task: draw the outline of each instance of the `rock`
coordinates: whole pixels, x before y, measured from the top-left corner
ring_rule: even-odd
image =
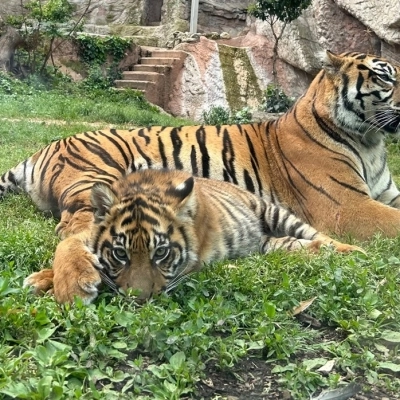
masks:
[[[227,32],[223,32],[220,34],[220,38],[223,39],[231,39],[231,35]]]
[[[272,50],[274,41],[270,26],[265,22],[248,17],[246,9],[255,0],[203,0],[199,2],[198,21],[198,34],[189,34],[190,2],[186,0],[119,0],[98,0],[91,2],[85,21],[85,31],[97,34],[114,34],[132,37],[137,44],[144,46],[176,48],[181,46],[191,57],[186,58],[185,67],[179,74],[180,80],[170,94],[172,107],[178,115],[185,115],[196,119],[207,108],[220,105],[224,107],[243,104],[254,106],[261,100],[256,98],[272,79]],[[334,52],[355,51],[367,52],[388,58],[396,63],[400,63],[400,23],[399,0],[374,1],[370,0],[313,0],[311,5],[298,19],[287,25],[279,44],[279,59],[276,65],[278,82],[289,96],[298,96],[303,93],[321,66],[320,52],[328,49]],[[4,16],[21,13],[21,7],[27,0],[0,1],[0,15]],[[69,0],[75,7],[77,17],[86,9],[87,0]],[[137,57],[134,50],[123,64],[124,68],[133,64]],[[281,29],[284,25],[277,23],[276,28]],[[228,52],[233,57],[228,63]],[[223,45],[233,48],[228,50]],[[243,71],[248,67],[248,74]]]

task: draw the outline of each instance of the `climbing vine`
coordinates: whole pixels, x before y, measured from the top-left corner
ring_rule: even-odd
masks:
[[[117,63],[122,60],[126,52],[130,47],[132,42],[131,40],[116,36],[108,36],[104,37],[81,34],[75,38],[78,45],[79,55],[83,62],[89,65],[99,65],[103,64],[107,61],[108,57],[112,57],[113,62]]]

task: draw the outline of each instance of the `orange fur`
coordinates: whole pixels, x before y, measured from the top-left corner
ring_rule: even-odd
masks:
[[[400,68],[378,57],[354,53],[337,55],[327,52],[324,68],[316,77],[305,94],[297,102],[293,108],[276,121],[241,125],[174,127],[155,127],[132,130],[108,130],[82,133],[53,143],[0,177],[0,194],[21,188],[27,192],[41,209],[50,211],[61,219],[56,232],[63,238],[89,230],[92,217],[90,198],[91,188],[96,181],[111,184],[129,172],[150,168],[183,169],[196,175],[234,183],[263,197],[266,201],[286,207],[302,219],[326,234],[350,234],[359,239],[367,239],[377,232],[390,237],[396,236],[400,229],[400,194],[391,177],[386,161],[384,141],[386,135],[398,135],[400,131]]]
[[[52,270],[43,270],[28,277],[25,283],[35,288],[35,292],[52,291],[59,302],[69,302],[77,295],[88,303],[96,297],[101,278],[115,290],[132,288],[139,290],[138,300],[143,300],[163,291],[172,289],[185,277],[201,269],[204,264],[228,257],[233,258],[244,256],[256,251],[268,252],[277,249],[293,250],[301,248],[317,251],[323,245],[331,246],[340,252],[362,250],[355,246],[341,243],[319,232],[284,209],[267,203],[260,198],[229,183],[198,178],[194,180],[191,175],[182,171],[166,171],[148,170],[128,175],[113,184],[111,188],[103,184],[93,186],[91,198],[94,214],[85,231],[72,235],[61,241],[57,248]],[[165,259],[159,259],[155,256],[160,249],[169,253]]]

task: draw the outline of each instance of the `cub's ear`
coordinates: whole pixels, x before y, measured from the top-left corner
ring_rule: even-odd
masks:
[[[339,55],[337,55],[328,50],[327,50],[323,57],[323,67],[326,72],[330,75],[333,75],[337,73],[340,69],[344,62],[344,58]]]
[[[103,221],[106,214],[114,204],[117,204],[118,200],[115,194],[111,188],[107,185],[103,183],[98,182],[93,185],[91,193],[91,203],[96,223],[97,222]]]
[[[182,210],[187,208],[191,208],[192,204],[196,203],[195,202],[194,197],[194,178],[189,176],[186,180],[175,186],[170,187],[167,192],[167,196],[168,195],[176,199],[176,210]]]
[[[172,187],[168,190],[168,194],[178,199],[180,204],[181,203],[185,201],[186,201],[192,192],[194,187],[194,177],[190,177],[184,181],[176,186]]]

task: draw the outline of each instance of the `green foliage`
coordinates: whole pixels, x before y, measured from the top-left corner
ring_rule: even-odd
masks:
[[[218,106],[212,107],[209,111],[203,112],[203,120],[204,124],[209,125],[237,124],[243,124],[251,122],[252,115],[249,108],[245,107],[239,111],[231,113],[230,110],[223,108],[225,107]]]
[[[294,98],[288,97],[284,92],[280,86],[273,84],[269,84],[265,90],[263,95],[261,109],[264,111],[272,113],[285,112],[294,104]]]
[[[66,0],[33,0],[24,4],[24,11],[23,15],[7,16],[6,23],[18,29],[21,35],[24,39],[24,44],[22,48],[17,50],[15,59],[19,62],[21,72],[26,70],[29,74],[38,72],[42,75],[46,73],[46,65],[52,53],[54,40],[68,36],[77,28],[77,24],[72,20],[73,6]],[[23,76],[27,73],[23,72]]]
[[[327,248],[314,255],[301,251],[290,253],[276,252],[266,255],[252,255],[244,259],[214,263],[184,282],[170,296],[162,295],[138,307],[132,297],[113,296],[105,290],[92,305],[86,306],[79,300],[71,305],[58,305],[51,296],[35,296],[22,287],[24,278],[31,272],[50,267],[58,240],[54,234],[56,221],[41,214],[26,195],[9,195],[0,202],[0,399],[152,399],[207,398],[232,395],[242,398],[282,398],[303,399],[316,398],[323,388],[334,388],[351,379],[361,383],[366,397],[369,391],[394,400],[400,391],[399,369],[400,323],[400,237],[389,239],[377,236],[362,245],[368,254],[338,254]],[[135,91],[84,90],[78,86],[66,85],[68,92],[40,91],[10,95],[0,91],[0,172],[4,171],[53,140],[63,138],[80,131],[104,128],[111,124],[116,127],[152,124],[177,126],[189,122],[170,118],[155,111]],[[292,310],[303,301],[317,297],[304,314],[323,325],[315,330],[292,315]],[[399,143],[394,141],[389,144],[388,159],[396,181],[400,182]],[[317,370],[329,361],[334,361],[333,371],[326,373]],[[6,76],[0,75],[0,88],[9,84],[12,92],[16,90]],[[214,384],[203,391],[207,381]]]
[[[116,36],[110,36],[102,37],[85,34],[80,34],[75,39],[78,44],[80,57],[82,61],[89,65],[97,64],[100,65],[105,63],[110,56],[114,62],[118,62],[122,60],[126,52],[129,48],[131,46],[132,40]]]
[[[118,68],[118,64],[124,57],[126,52],[132,44],[132,40],[116,36],[112,36],[102,37],[85,34],[80,34],[75,38],[79,51],[79,56],[86,65],[88,69],[88,74],[83,84],[89,89],[105,89],[113,86],[115,80],[120,78],[121,73]]]
[[[249,6],[248,10],[249,14],[255,16],[255,17],[264,21],[277,19],[283,22],[289,23],[293,21],[299,17],[303,11],[311,4],[311,0],[258,0],[256,3]]]
[[[39,0],[33,0],[25,4],[25,8],[30,11],[30,16],[40,21],[44,21],[52,23],[60,23],[67,22],[72,16],[73,8],[71,4],[66,0],[49,0],[46,2]]]
[[[7,73],[0,71],[0,93],[10,95],[14,95],[18,94],[29,93],[31,90],[28,85],[20,80],[14,78],[14,77]]]

